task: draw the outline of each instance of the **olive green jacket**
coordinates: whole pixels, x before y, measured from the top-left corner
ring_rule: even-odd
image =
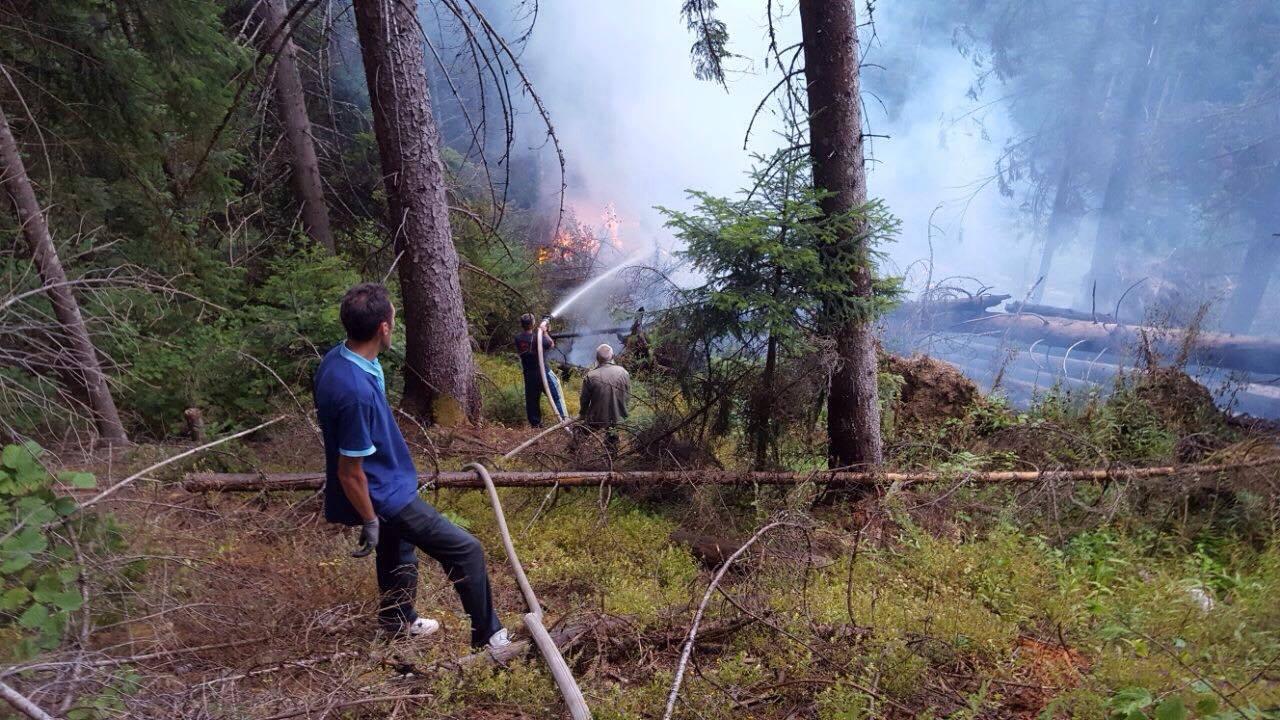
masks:
[[[627,406],[630,392],[630,379],[628,370],[611,362],[596,367],[585,375],[580,400],[580,419],[589,425],[604,426],[617,424],[628,416]]]

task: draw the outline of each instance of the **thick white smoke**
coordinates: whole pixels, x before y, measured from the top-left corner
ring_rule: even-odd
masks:
[[[692,39],[679,16],[679,2],[602,3],[591,0],[562,0],[541,5],[539,20],[523,59],[549,108],[568,163],[568,198],[582,219],[590,223],[611,202],[622,220],[620,234],[626,248],[673,245],[655,205],[686,209],[685,189],[694,188],[727,195],[742,187],[752,151],[766,153],[778,145],[779,120],[766,113],[757,121],[749,151],[742,148],[750,115],[779,77],[778,69],[763,62],[767,47],[764,0],[741,0],[721,4],[719,15],[729,27],[734,52],[728,89],[693,78],[688,52]],[[965,97],[973,73],[946,40],[922,44],[918,29],[880,12],[870,55],[908,56],[921,67],[911,97],[889,118],[874,101],[867,102],[870,131],[891,137],[871,141],[870,194],[884,198],[903,224],[900,242],[887,248],[891,268],[923,281],[918,262],[929,259],[931,216],[934,277],[981,272],[985,281],[1018,295],[1028,255],[1026,243],[1015,238],[1016,211],[989,180],[1011,124],[1000,107]],[[792,10],[778,23],[780,45],[790,45],[799,39],[798,19]],[[877,70],[869,67],[863,84],[874,90]]]

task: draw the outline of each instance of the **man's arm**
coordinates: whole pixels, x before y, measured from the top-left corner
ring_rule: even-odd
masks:
[[[580,395],[580,406],[579,417],[585,417],[590,407],[591,395],[589,390],[590,384],[590,378],[584,378]]]
[[[628,409],[629,411],[630,390],[631,386],[629,373],[626,373],[624,368],[622,388],[622,417],[626,419],[629,415]]]
[[[351,457],[339,454],[337,473],[343,492],[363,522],[373,521],[376,517],[369,495],[367,477],[363,470],[361,457]]]
[[[363,522],[359,539],[359,547],[350,554],[356,558],[368,556],[378,545],[380,538],[380,523],[373,508],[368,492],[368,482],[362,466],[362,458],[339,454],[338,463],[338,478],[343,492]]]

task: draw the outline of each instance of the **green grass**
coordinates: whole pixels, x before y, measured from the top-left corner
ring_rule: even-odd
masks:
[[[1061,538],[1038,535],[1034,525],[994,520],[953,524],[948,534],[926,533],[903,516],[880,544],[863,540],[850,576],[848,534],[837,529],[838,513],[812,531],[824,557],[807,571],[803,562],[779,559],[727,577],[726,592],[768,616],[785,634],[758,622],[738,632],[724,647],[699,650],[699,671],[688,676],[682,696],[694,718],[782,717],[769,710],[801,703],[812,718],[860,718],[881,715],[886,701],[939,709],[935,717],[1003,716],[1025,691],[1020,685],[1049,687],[1034,700],[1047,717],[1153,717],[1181,702],[1190,717],[1233,718],[1231,708],[1207,688],[1210,682],[1252,717],[1280,703],[1280,684],[1263,672],[1280,652],[1280,543],[1256,544],[1235,535],[1190,537],[1176,529],[1158,529],[1135,518]],[[594,610],[627,617],[640,630],[685,626],[709,578],[684,549],[666,540],[674,524],[662,509],[615,498],[604,515],[590,490],[570,493],[521,535],[543,496],[512,490],[504,495],[521,554],[535,587],[561,612]],[[610,662],[627,682],[580,667],[582,681],[601,718],[652,718],[670,684],[674,648],[650,656],[615,658]],[[524,687],[533,705],[518,703],[527,713],[547,706],[545,672],[536,664],[509,677],[450,687],[456,702],[494,703]],[[479,493],[447,493],[441,507],[465,517],[487,546],[497,547],[490,513]],[[711,624],[740,616],[737,610],[717,596],[704,622]],[[1205,613],[1191,594],[1194,587],[1214,598],[1214,608]],[[1076,664],[1051,661],[1064,639]],[[741,701],[765,696],[747,712],[727,700],[726,692]],[[770,551],[797,551],[806,545],[793,537]],[[874,688],[878,699],[857,688]]]

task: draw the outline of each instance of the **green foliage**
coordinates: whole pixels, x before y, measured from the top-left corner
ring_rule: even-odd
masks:
[[[304,404],[309,396],[309,378],[320,356],[344,336],[338,318],[338,299],[359,278],[347,262],[316,249],[306,249],[265,262],[266,279],[257,285],[242,274],[228,295],[240,299],[224,311],[200,305],[184,308],[142,303],[135,306],[134,321],[118,328],[113,349],[132,358],[132,366],[119,397],[135,415],[135,421],[153,436],[166,436],[176,431],[182,422],[182,411],[189,407],[204,408],[209,429],[214,430],[260,417],[275,403],[289,402],[290,393]]]
[[[613,500],[605,526],[598,515],[578,508],[556,514],[552,521],[538,522],[529,533],[517,539],[520,555],[532,583],[543,592],[561,593],[587,606],[630,617],[651,618],[658,611],[685,598],[698,570],[685,549],[665,541],[673,528],[670,522],[625,501]],[[483,493],[452,493],[445,496],[440,508],[467,519],[472,532],[490,547],[499,543],[492,514]],[[507,513],[513,530],[519,526],[515,513]],[[533,512],[537,502],[526,511]]]
[[[815,698],[816,708],[819,720],[862,720],[870,716],[870,698],[863,692],[852,687],[837,683],[821,691]]]
[[[67,521],[78,507],[72,498],[57,494],[53,479],[41,463],[42,449],[32,443],[5,446],[0,454],[0,638],[5,638],[7,661],[24,659],[57,646],[69,616],[82,608],[83,598],[77,583],[84,568],[74,561],[72,549],[61,535],[45,529],[61,522],[70,522],[82,545],[111,540],[111,527],[101,527],[93,520],[80,517]],[[96,482],[90,473],[65,472],[58,475],[58,482],[79,489],[93,488]]]
[[[58,180],[58,211],[51,214],[56,237],[75,236],[88,227],[112,238],[129,237],[133,251],[143,251],[142,238],[172,250],[176,239],[193,236],[202,226],[204,212],[224,208],[224,200],[236,186],[229,176],[238,161],[236,153],[219,144],[204,158],[213,131],[230,104],[236,86],[228,80],[245,68],[251,52],[223,33],[222,3],[206,0],[187,2],[115,3],[104,0],[68,0],[63,2],[22,4],[21,17],[5,14],[5,22],[27,30],[4,33],[0,41],[0,62],[23,101],[5,107],[17,135],[35,143],[36,129],[27,125],[28,116],[40,122],[40,138],[57,140],[44,145],[42,161],[26,163],[38,181],[48,175]],[[146,267],[158,268],[166,258],[141,252],[133,257]]]
[[[514,209],[508,209],[500,229],[492,230],[476,220],[493,214],[487,203],[476,201],[474,210],[467,213],[456,212],[451,215],[455,244],[464,262],[473,267],[462,271],[462,284],[465,310],[471,335],[489,352],[509,351],[518,326],[518,317],[525,312],[534,312],[538,308],[549,308],[548,295],[537,274],[531,270],[537,263],[528,241],[536,232],[535,225],[528,214]]]
[[[753,187],[734,200],[691,190],[695,208],[687,213],[659,207],[669,226],[686,245],[680,254],[706,278],[702,286],[683,292],[682,302],[695,304],[699,313],[712,315],[704,323],[714,338],[727,337],[741,343],[751,343],[762,337],[775,338],[787,348],[823,326],[839,326],[853,318],[866,320],[889,308],[897,293],[892,282],[883,283],[869,300],[857,292],[854,277],[871,270],[879,246],[895,238],[899,224],[877,200],[846,215],[825,215],[819,205],[827,193],[813,189],[808,161],[781,155],[770,160],[757,156],[757,167],[750,175]]]
[[[828,193],[814,189],[808,160],[784,151],[771,158],[757,157],[757,166],[750,175],[751,186],[731,199],[691,190],[695,208],[687,213],[660,207],[668,226],[685,245],[680,254],[704,279],[703,285],[679,291],[676,305],[680,310],[667,316],[660,342],[691,358],[708,359],[700,368],[691,367],[680,381],[686,396],[718,396],[726,381],[742,387],[742,435],[754,451],[757,466],[770,454],[779,457],[780,419],[799,420],[808,413],[806,400],[821,389],[812,379],[826,374],[813,360],[822,338],[840,333],[849,321],[868,321],[892,306],[900,291],[894,279],[871,280],[882,245],[895,238],[899,224],[878,200],[843,215],[827,215],[819,205]],[[733,396],[721,403],[723,414],[713,426],[717,435],[727,434],[732,427]]]

